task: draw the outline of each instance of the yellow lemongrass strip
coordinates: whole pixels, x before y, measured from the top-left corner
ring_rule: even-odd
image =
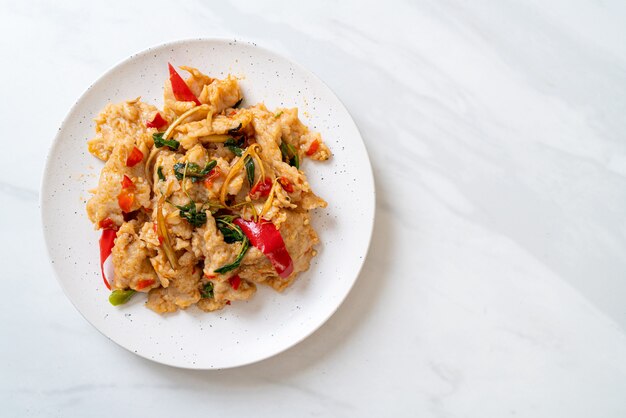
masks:
[[[255,203],[249,202],[250,203],[249,207],[251,208],[253,213],[255,223],[256,222],[258,222],[259,216],[259,215],[254,204]]]
[[[177,118],[168,128],[165,132],[163,137],[165,140],[169,139],[175,128],[179,125],[189,116],[201,110],[209,110],[209,105],[204,104],[190,109]]]
[[[158,154],[160,150],[159,148],[153,147],[148,157],[144,166],[144,175],[150,186],[151,188],[153,184],[153,173],[151,169],[150,170],[150,166]]]
[[[276,188],[281,186],[280,185],[277,177],[274,181],[268,197],[264,205],[260,214],[261,217],[265,215],[270,209],[272,205],[274,198]]]
[[[189,162],[190,161],[186,161],[185,164],[183,173],[182,184],[182,190],[187,197],[191,200],[192,200],[187,191],[186,186],[186,181],[185,183],[186,177],[186,172],[188,168]]]
[[[231,135],[223,134],[211,134],[213,135],[201,136],[200,138],[201,142],[206,143],[204,142],[215,143],[222,143],[233,137]]]
[[[175,253],[171,244],[169,233],[167,229],[165,218],[163,214],[163,203],[165,199],[162,195],[158,202],[157,207],[157,226],[158,236],[162,237],[163,239],[162,247],[168,261],[172,269],[178,269],[178,264]]]
[[[251,144],[248,148],[242,155],[239,159],[231,168],[228,173],[220,190],[220,201],[226,208],[230,208],[225,201],[226,200],[227,188],[232,179],[237,175],[239,171],[243,168],[245,159],[251,152],[255,152],[256,149],[261,147],[257,144]]]

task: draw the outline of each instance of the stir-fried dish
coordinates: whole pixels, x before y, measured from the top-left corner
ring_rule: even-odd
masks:
[[[306,271],[316,253],[314,246],[320,241],[310,222],[310,210],[327,206],[325,201],[313,193],[301,166],[303,159],[326,160],[331,154],[318,133],[312,132],[299,120],[297,108],[283,108],[270,111],[262,103],[246,108],[241,107],[243,97],[236,78],[214,79],[193,68],[180,67],[191,75],[185,81],[170,64],[170,76],[164,87],[164,105],[162,110],[136,99],[106,106],[96,119],[96,136],[88,142],[89,152],[105,162],[97,187],[87,205],[88,217],[102,233],[100,240],[100,262],[104,282],[112,292],[108,300],[114,305],[124,304],[137,292],[147,294],[147,306],[160,314],[195,305],[205,311],[213,311],[240,300],[247,300],[255,293],[257,284],[264,284],[280,292],[291,284],[300,272]]]

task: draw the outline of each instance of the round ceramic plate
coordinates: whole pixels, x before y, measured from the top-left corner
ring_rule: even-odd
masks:
[[[312,333],[333,314],[351,289],[364,262],[373,226],[375,201],[373,177],[367,153],[357,128],[343,105],[327,86],[310,72],[277,54],[249,43],[207,39],[175,42],[152,48],[130,57],[107,72],[86,91],[69,112],[58,133],[48,156],[42,185],[41,206],[45,240],[56,275],[67,296],[82,315],[105,336],[132,352],[151,360],[174,366],[198,369],[229,368],[256,362],[286,350]],[[167,62],[196,67],[210,76],[221,78],[230,73],[239,77],[245,106],[263,102],[271,109],[279,106],[299,108],[301,120],[313,130],[319,131],[334,155],[328,162],[306,161],[303,166],[313,190],[328,202],[328,208],[314,211],[312,222],[322,242],[308,272],[303,273],[283,294],[261,285],[251,301],[234,303],[221,311],[206,313],[194,307],[171,314],[161,316],[144,307],[146,295],[138,294],[126,305],[115,307],[108,303],[109,292],[103,284],[99,267],[99,232],[94,230],[86,215],[85,204],[97,182],[103,163],[88,153],[86,141],[94,136],[94,119],[107,103],[123,101],[141,96],[143,101],[162,107],[162,87],[168,76]]]

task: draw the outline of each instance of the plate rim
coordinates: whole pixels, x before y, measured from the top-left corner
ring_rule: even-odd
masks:
[[[47,148],[46,158],[39,187],[40,192],[38,202],[41,225],[47,257],[57,282],[60,286],[65,296],[84,319],[103,336],[125,350],[140,357],[150,361],[172,367],[190,370],[222,370],[242,367],[263,361],[278,355],[296,346],[319,330],[338,310],[354,287],[360,276],[370,251],[376,217],[376,184],[370,157],[365,141],[352,115],[345,104],[329,86],[316,74],[289,56],[260,45],[257,42],[235,38],[213,37],[200,37],[196,38],[184,38],[163,42],[138,51],[115,63],[102,73],[83,90],[66,113],[58,127],[51,144]],[[366,214],[370,222],[364,254],[356,271],[354,278],[334,307],[324,316],[305,334],[273,352],[254,359],[244,361],[235,365],[231,365],[220,367],[198,367],[170,362],[163,358],[152,358],[144,355],[138,351],[134,351],[111,338],[87,318],[83,312],[78,308],[70,296],[61,278],[58,265],[52,257],[49,234],[45,224],[45,207],[50,195],[49,190],[50,186],[47,175],[51,168],[51,163],[53,152],[60,142],[60,137],[70,118],[77,108],[80,101],[97,83],[120,67],[138,57],[149,54],[152,50],[170,47],[174,48],[191,43],[203,44],[209,42],[244,44],[281,58],[304,73],[309,75],[326,88],[337,100],[349,117],[349,122],[358,134],[363,147],[369,181],[372,186],[371,190],[372,194],[371,205]]]

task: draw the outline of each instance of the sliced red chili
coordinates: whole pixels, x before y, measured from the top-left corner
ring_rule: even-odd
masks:
[[[289,179],[285,177],[279,177],[279,179],[278,180],[284,190],[289,193],[293,193],[294,190],[293,185]]]
[[[122,211],[127,213],[132,211],[132,207],[134,202],[134,193],[130,192],[126,190],[122,190],[118,196],[118,204]]]
[[[126,164],[128,167],[132,167],[136,165],[142,161],[144,156],[142,152],[135,146],[134,145],[133,149],[127,159]]]
[[[309,156],[313,155],[318,149],[320,144],[318,139],[317,141],[317,139],[313,141],[306,152],[306,155]]]
[[[155,282],[155,280],[153,279],[147,279],[143,280],[139,280],[135,286],[136,290],[141,290],[149,286],[152,286]]]
[[[262,181],[258,181],[252,188],[249,194],[252,198],[257,199],[261,197],[265,197],[268,196],[272,187],[272,180],[266,176]]]
[[[153,223],[153,229],[156,234],[160,245],[163,243],[164,238],[160,235],[158,231],[157,224],[155,223]]]
[[[149,128],[155,128],[159,130],[164,127],[168,125],[168,121],[164,119],[159,112],[157,112],[151,121],[146,122],[146,126]]]
[[[177,101],[192,101],[200,107],[201,103],[191,90],[187,84],[178,73],[171,64],[168,63],[171,84],[173,93]]]
[[[110,291],[111,287],[107,279],[106,275],[104,271],[104,262],[111,254],[117,232],[113,229],[103,229],[102,234],[99,241],[100,253],[100,263],[101,271],[104,283]]]
[[[232,276],[229,280],[231,286],[234,290],[238,290],[239,287],[241,282],[241,277],[240,279],[239,275]]]
[[[210,171],[208,175],[203,182],[203,183],[207,188],[211,188],[215,180],[220,177],[222,173],[220,168],[216,166]]]
[[[128,189],[133,188],[134,190],[134,186],[135,186],[132,180],[126,175],[124,175],[121,183],[122,187],[122,189]]]
[[[283,239],[279,231],[273,223],[262,219],[258,222],[248,221],[241,218],[236,218],[233,222],[239,226],[250,241],[250,243],[266,255],[271,262],[280,277],[285,278],[289,276],[293,271],[293,262],[287,250]]]
[[[123,212],[131,212],[132,207],[135,199],[134,190],[135,192],[135,186],[131,179],[127,176],[125,174],[121,183],[122,189],[118,197],[118,203]]]
[[[118,228],[114,221],[109,218],[106,218],[99,221],[98,225],[99,229],[110,229],[117,230]]]

